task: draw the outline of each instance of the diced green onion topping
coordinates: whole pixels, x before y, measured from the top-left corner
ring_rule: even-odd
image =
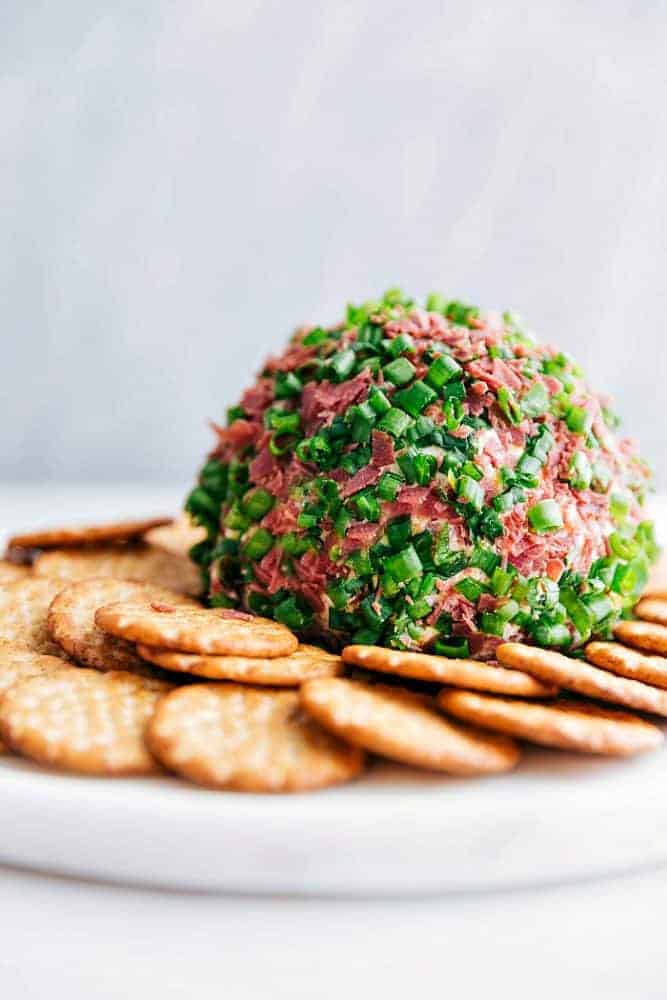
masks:
[[[300,378],[293,372],[279,372],[276,375],[275,390],[277,399],[282,399],[291,398],[297,396],[302,392],[303,384]]]
[[[329,339],[329,332],[323,329],[318,327],[312,330],[303,338],[302,342],[304,346],[313,346],[318,345]]]
[[[462,475],[458,481],[457,492],[461,501],[469,504],[475,510],[481,510],[484,504],[484,491],[480,484],[469,475]]]
[[[408,359],[404,357],[400,357],[383,367],[384,374],[386,379],[396,385],[404,385],[411,381],[415,375],[416,369]]]
[[[426,374],[425,379],[426,384],[435,390],[439,392],[445,384],[455,379],[460,378],[463,372],[462,368],[454,358],[449,355],[441,355],[434,360],[430,366]]]
[[[411,544],[401,551],[393,555],[387,557],[385,564],[386,573],[398,583],[405,583],[423,574],[423,566],[415,549]]]
[[[587,434],[590,430],[592,423],[592,415],[582,407],[574,405],[569,407],[566,416],[566,423],[569,430],[577,434]]]
[[[381,477],[377,485],[377,495],[381,500],[391,502],[395,499],[403,483],[403,481],[399,475],[389,472],[385,472]]]
[[[391,409],[391,404],[385,393],[374,385],[369,392],[368,403],[377,414],[381,416]]]
[[[396,392],[393,398],[393,403],[400,407],[414,417],[417,418],[425,408],[437,398],[437,393],[424,382],[417,380],[412,385],[405,389]]]
[[[569,645],[571,638],[570,632],[565,625],[557,623],[553,624],[540,624],[534,630],[533,634],[536,642],[542,646],[560,646]]]
[[[353,501],[359,515],[363,519],[373,522],[377,522],[380,517],[380,505],[376,496],[370,492],[361,492],[355,496]]]
[[[274,618],[279,622],[294,630],[300,629],[307,625],[312,615],[305,611],[297,605],[297,600],[292,594],[274,607],[273,614]]]
[[[351,348],[338,352],[331,356],[329,363],[329,369],[334,381],[341,382],[345,380],[350,374],[354,366],[356,358],[354,351]]]
[[[521,408],[524,414],[530,418],[535,418],[544,414],[549,409],[549,395],[545,387],[542,383],[536,382],[521,400]]]
[[[539,533],[545,533],[557,530],[563,527],[563,522],[561,509],[555,500],[548,499],[539,502],[528,509],[528,519],[533,530]]]
[[[521,407],[512,391],[504,386],[500,386],[498,390],[498,404],[501,411],[509,422],[515,425],[521,422],[523,415]]]
[[[258,488],[245,495],[241,503],[242,508],[248,517],[254,521],[259,521],[271,510],[275,503],[275,499],[266,489]]]
[[[409,334],[403,333],[393,339],[389,339],[383,342],[383,346],[386,351],[391,357],[396,358],[403,353],[414,352],[414,343],[412,338]]]
[[[260,559],[270,551],[274,544],[275,540],[273,535],[267,530],[263,528],[258,528],[245,543],[243,547],[243,553],[246,558],[256,561]]]
[[[481,594],[488,591],[488,588],[477,580],[471,577],[466,577],[458,582],[454,588],[473,603],[477,603]]]
[[[467,639],[460,637],[452,637],[448,639],[440,639],[435,642],[433,647],[435,654],[450,658],[467,658],[470,654],[469,643]]]
[[[392,407],[384,415],[377,426],[379,430],[385,431],[396,439],[400,438],[413,423],[412,419],[404,410]]]
[[[568,475],[571,488],[577,490],[583,490],[590,488],[592,477],[592,469],[588,458],[584,452],[576,452],[572,457],[570,462]]]

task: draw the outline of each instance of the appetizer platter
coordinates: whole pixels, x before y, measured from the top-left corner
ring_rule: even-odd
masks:
[[[230,409],[181,516],[74,524],[72,509],[59,527],[11,523],[0,568],[0,801],[13,822],[0,839],[0,860],[66,872],[197,888],[313,892],[436,891],[590,875],[663,861],[667,810],[656,791],[667,773],[662,722],[667,716],[667,582],[662,582],[655,528],[646,503],[652,479],[634,444],[621,436],[609,400],[592,392],[572,358],[535,340],[513,314],[489,314],[434,294],[422,307],[393,290],[381,300],[351,308],[336,326],[301,328]]]

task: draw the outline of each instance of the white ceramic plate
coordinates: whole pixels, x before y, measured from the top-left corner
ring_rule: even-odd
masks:
[[[356,784],[309,795],[267,797],[206,791],[169,779],[109,781],[52,774],[10,757],[0,758],[0,862],[74,875],[157,886],[246,892],[357,895],[486,889],[600,876],[667,861],[667,750],[628,761],[601,760],[538,750],[528,752],[518,770],[508,776],[470,781],[416,774],[403,768],[378,765]],[[80,517],[118,512],[118,498],[88,492],[51,500],[51,510],[74,510]],[[8,531],[33,522],[39,504],[34,491],[1,499],[0,514]],[[150,494],[128,496],[122,512],[148,513],[153,507]]]

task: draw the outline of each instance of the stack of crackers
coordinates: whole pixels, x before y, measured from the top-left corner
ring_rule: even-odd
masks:
[[[169,772],[206,787],[262,792],[305,791],[357,778],[373,755],[452,775],[491,775],[515,768],[525,744],[624,757],[660,747],[664,735],[654,719],[667,716],[667,591],[656,590],[637,604],[637,620],[619,623],[615,642],[591,642],[583,660],[513,642],[499,646],[497,664],[366,646],[349,645],[340,656],[303,643],[282,624],[233,610],[205,608],[196,598],[199,577],[186,552],[197,539],[197,530],[184,521],[155,520],[29,533],[11,538],[7,557],[0,565],[0,749],[60,770],[96,775],[142,775]]]

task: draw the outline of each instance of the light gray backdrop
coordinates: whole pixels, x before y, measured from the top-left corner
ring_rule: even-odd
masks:
[[[417,295],[436,288],[487,306],[514,306],[543,335],[579,355],[597,386],[614,392],[628,429],[642,438],[647,455],[660,464],[664,421],[667,190],[667,5],[656,2],[388,2],[384,0],[176,0],[130,2],[4,0],[0,5],[0,335],[2,343],[0,478],[7,480],[186,480],[211,442],[205,418],[219,418],[268,350],[277,349],[297,322],[335,319],[346,300],[366,298],[397,282]],[[659,482],[667,487],[667,460]]]

